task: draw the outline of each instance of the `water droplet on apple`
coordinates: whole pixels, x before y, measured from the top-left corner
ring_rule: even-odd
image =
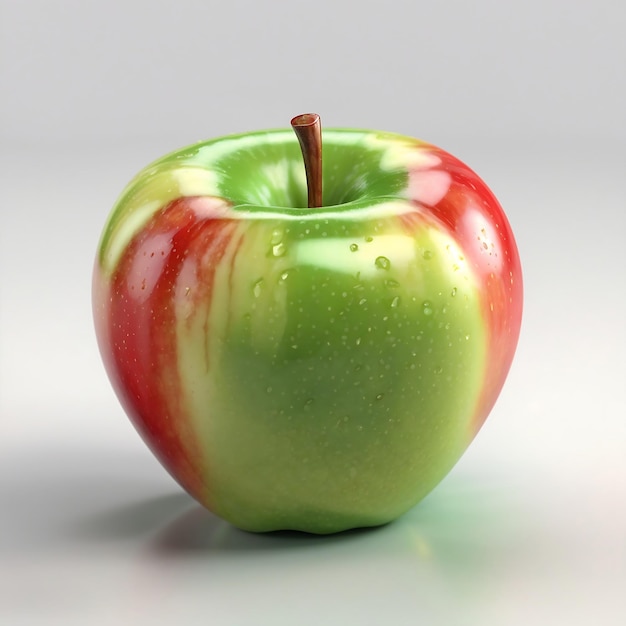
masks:
[[[367,236],[365,239],[366,243],[367,241],[368,243],[373,241],[373,237],[371,236]]]
[[[269,388],[268,386],[266,390],[268,394],[272,392],[272,387],[270,386]]]
[[[454,297],[455,297],[457,293],[457,289],[458,288],[454,287],[451,292],[451,296]]]
[[[382,400],[384,398],[384,394],[382,393],[377,394],[375,398],[377,402],[378,401]]]
[[[423,304],[423,313],[428,316],[432,315],[433,311],[432,306],[430,301],[425,301]]]
[[[442,367],[438,367],[433,370],[436,375],[440,375],[443,371],[443,369]]]
[[[280,276],[280,281],[286,281],[289,276],[289,271],[287,270],[283,272],[282,272]]]
[[[399,296],[395,296],[397,297],[394,297],[391,303],[391,307],[393,308],[397,308],[399,305],[400,301],[400,297]]]
[[[308,398],[310,399],[307,399],[304,405],[304,410],[306,411],[310,410],[311,406],[312,405],[314,401],[313,398]]]
[[[353,242],[350,246],[350,250],[353,252],[355,252],[359,250],[358,244],[354,243]]]
[[[367,299],[366,298],[362,298],[359,302],[358,304],[362,306],[363,305],[367,302]]]
[[[286,251],[286,247],[284,243],[281,242],[274,245],[273,244],[272,250],[272,254],[276,257],[280,257],[284,255]]]
[[[258,280],[257,280],[253,287],[253,293],[254,297],[258,298],[261,294],[263,289],[264,280],[262,278]]]
[[[424,250],[422,255],[425,260],[429,260],[430,259],[434,256],[433,255],[432,251],[428,250]]]
[[[393,279],[386,279],[384,285],[388,288],[395,288],[399,287],[399,282]]]
[[[384,256],[378,256],[375,261],[375,265],[378,269],[387,270],[390,268],[391,264],[388,258]]]

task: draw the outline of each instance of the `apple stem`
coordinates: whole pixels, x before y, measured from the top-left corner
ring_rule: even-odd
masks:
[[[299,141],[303,157],[307,181],[308,199],[308,208],[322,207],[322,146],[320,117],[316,114],[307,113],[296,116],[291,121],[291,125]]]

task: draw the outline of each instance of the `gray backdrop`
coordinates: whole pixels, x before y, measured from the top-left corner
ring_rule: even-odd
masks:
[[[626,292],[624,261],[626,150],[626,9],[623,0],[472,1],[286,2],[0,0],[0,623],[12,624],[206,623],[223,625],[536,624],[622,624],[626,609],[626,404],[624,400]],[[476,169],[498,195],[516,232],[525,273],[526,309],[518,354],[501,398],[479,436],[450,475],[425,501],[396,523],[377,531],[327,538],[255,536],[237,532],[198,507],[169,478],[139,440],[115,399],[100,363],[91,326],[90,277],[98,236],[117,194],[136,171],[161,154],[200,139],[261,128],[286,126],[293,114],[318,111],[326,125],[374,128],[417,136],[447,148]]]

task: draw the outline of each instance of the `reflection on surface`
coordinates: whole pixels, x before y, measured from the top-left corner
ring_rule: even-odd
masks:
[[[165,521],[169,522],[174,517],[180,516],[184,511],[188,510],[193,501],[188,495],[182,492],[159,496],[115,506],[80,520],[71,526],[73,535],[82,540],[98,542],[107,541],[123,541],[127,540],[136,541],[158,529]]]

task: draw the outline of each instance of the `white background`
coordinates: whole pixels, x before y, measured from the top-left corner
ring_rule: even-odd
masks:
[[[626,619],[626,372],[624,251],[626,159],[626,9],[622,0],[577,1],[331,2],[84,1],[0,0],[0,623],[5,624],[209,623],[222,625],[535,624],[623,624]],[[516,234],[525,273],[525,317],[517,356],[500,400],[475,442],[444,482],[413,511],[386,528],[323,538],[296,535],[258,536],[238,532],[200,508],[171,481],[138,438],[115,399],[101,365],[90,319],[90,274],[100,230],[118,193],[136,171],[161,154],[203,138],[287,124],[292,115],[317,110],[326,125],[376,128],[420,137],[448,149],[476,169],[500,198]]]

